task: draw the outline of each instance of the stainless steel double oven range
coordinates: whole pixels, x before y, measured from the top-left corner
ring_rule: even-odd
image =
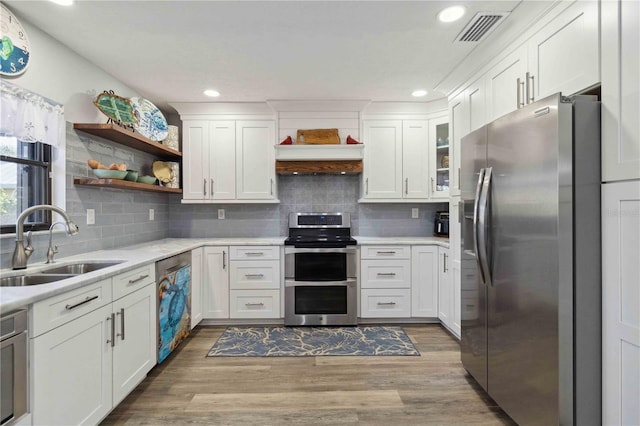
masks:
[[[291,213],[289,219],[289,236],[285,241],[285,325],[292,326],[335,325],[357,325],[357,241],[351,237],[350,218],[349,213]]]

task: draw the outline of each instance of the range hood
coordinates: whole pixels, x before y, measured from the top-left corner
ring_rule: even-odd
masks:
[[[336,145],[276,145],[276,174],[357,174],[362,173],[363,167],[363,144],[354,144],[352,145],[342,144]]]

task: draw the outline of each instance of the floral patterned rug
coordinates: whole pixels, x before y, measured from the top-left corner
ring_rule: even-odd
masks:
[[[364,326],[360,327],[228,327],[210,350],[207,357],[283,357],[318,356],[420,356],[419,352],[401,327],[379,326]]]

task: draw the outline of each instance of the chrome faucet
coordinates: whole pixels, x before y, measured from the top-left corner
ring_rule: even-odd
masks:
[[[12,259],[12,269],[26,269],[28,260],[34,250],[31,244],[30,232],[27,236],[27,245],[25,246],[23,242],[24,236],[24,221],[29,215],[35,211],[42,210],[50,210],[59,213],[65,220],[68,235],[74,235],[78,233],[78,227],[64,210],[58,207],[50,205],[35,205],[24,210],[19,216],[16,223],[16,244]]]
[[[55,246],[52,245],[52,234],[53,228],[57,225],[61,225],[65,226],[66,229],[67,227],[67,232],[69,232],[68,228],[64,222],[55,222],[50,226],[49,231],[49,243],[46,258],[47,256],[47,260],[46,262],[47,264],[51,263],[55,263],[54,256],[58,253],[58,249],[57,245]]]

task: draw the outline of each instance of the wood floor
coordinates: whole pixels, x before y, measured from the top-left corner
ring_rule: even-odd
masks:
[[[162,364],[154,368],[140,385],[104,420],[103,425],[173,425],[196,424],[219,425],[392,425],[510,425],[514,424],[478,386],[461,366],[458,342],[438,325],[413,325],[403,327],[420,352],[422,356],[390,357],[365,357],[347,356],[325,357],[247,358],[207,358],[206,354],[225,328],[207,326],[196,328],[186,342]]]

